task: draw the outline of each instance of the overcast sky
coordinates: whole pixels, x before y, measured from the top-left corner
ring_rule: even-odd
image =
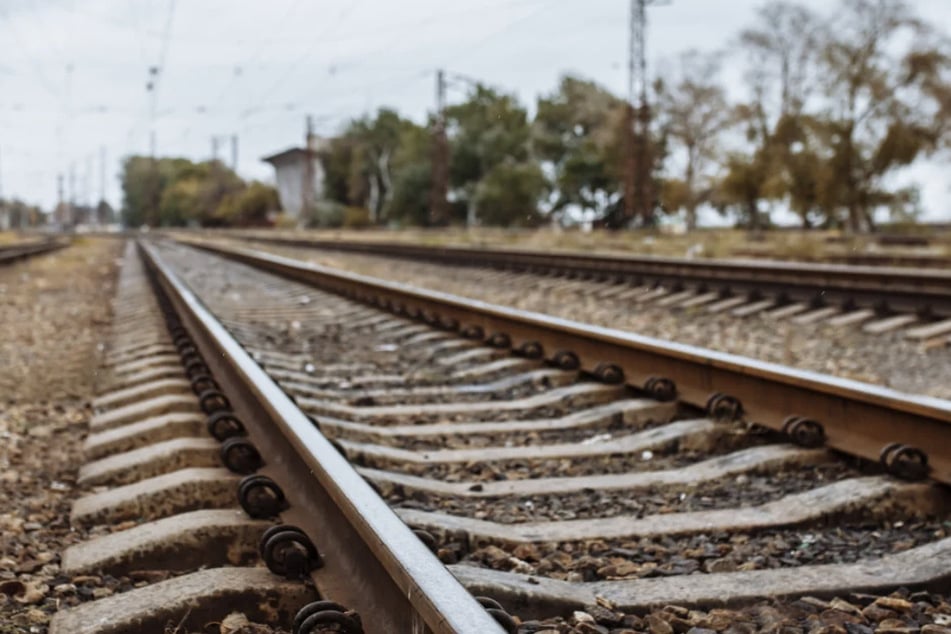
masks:
[[[106,198],[117,207],[122,200],[116,177],[122,156],[148,152],[150,111],[147,87],[150,67],[161,67],[157,87],[157,138],[159,154],[205,159],[211,156],[213,135],[222,138],[219,156],[230,161],[230,135],[239,136],[239,173],[272,182],[272,170],[260,157],[301,143],[306,113],[315,116],[320,134],[332,135],[345,120],[386,104],[421,122],[434,101],[433,69],[443,67],[518,94],[526,105],[553,88],[566,71],[589,77],[622,95],[625,91],[627,0],[221,0],[0,0],[0,185],[3,197],[17,196],[49,208],[56,203],[56,175],[74,170],[77,200],[99,200],[99,148],[106,150]],[[650,9],[649,56],[654,67],[685,49],[716,50],[728,47],[738,31],[749,23],[760,0],[677,0]],[[908,177],[923,185],[928,218],[951,220],[949,163],[921,165]],[[951,33],[951,0],[911,0],[920,16]],[[735,93],[741,86],[728,68],[724,78]],[[832,3],[821,0],[802,2],[820,11]],[[450,100],[465,95],[461,86],[450,93]]]

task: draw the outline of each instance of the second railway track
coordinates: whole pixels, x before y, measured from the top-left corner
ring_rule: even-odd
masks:
[[[567,251],[431,246],[386,242],[361,242],[265,236],[253,233],[236,235],[258,244],[311,249],[326,253],[341,252],[450,266],[501,271],[516,283],[520,276],[533,276],[538,284],[549,284],[552,277],[570,287],[577,284],[579,291],[597,301],[624,299],[640,305],[651,304],[672,309],[687,309],[713,315],[728,314],[739,319],[763,314],[801,324],[827,323],[836,327],[857,327],[872,335],[902,330],[911,341],[951,342],[951,271],[932,268],[838,265],[762,260],[695,259],[648,256],[585,254]]]
[[[269,567],[291,577],[307,575],[325,604],[310,609],[338,614],[307,632],[358,631],[360,619],[366,632],[576,632],[580,633],[769,631],[938,632],[951,621],[948,592],[951,537],[947,484],[951,479],[951,409],[945,401],[907,396],[881,389],[391,284],[246,250],[207,252],[176,244],[147,245],[142,253],[164,297],[173,339],[214,433],[226,444],[196,438],[201,426],[164,421],[156,432],[127,428],[120,404],[103,403],[99,436],[98,464],[85,472],[133,490],[102,492],[98,508],[114,508],[133,493],[141,499],[165,500],[176,476],[180,500],[161,529],[149,524],[101,538],[100,553],[134,542],[139,552],[203,550],[195,544],[229,529],[236,545],[235,522],[206,509],[233,507],[238,478],[212,466],[220,454],[231,469],[244,475],[240,504],[259,519],[236,532],[256,535],[279,518],[261,544]],[[63,614],[58,631],[114,608],[95,602]],[[289,585],[273,608],[307,601],[307,591]],[[228,547],[232,563],[252,557],[255,545]],[[206,583],[224,583],[228,573],[208,573]],[[184,538],[176,525],[194,527]]]

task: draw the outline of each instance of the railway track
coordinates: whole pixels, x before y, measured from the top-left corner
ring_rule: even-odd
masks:
[[[874,336],[902,329],[914,341],[948,341],[951,334],[951,271],[937,269],[797,263],[772,261],[681,259],[646,256],[587,255],[570,252],[546,252],[527,250],[420,246],[402,243],[337,241],[270,237],[253,234],[244,237],[254,243],[356,253],[447,265],[504,271],[515,276],[529,274],[543,279],[554,277],[569,285],[583,280],[586,294],[595,299],[624,299],[643,305],[649,304],[745,318],[763,314],[803,324],[826,323],[839,327],[857,327]]]
[[[237,610],[256,621],[288,624],[302,605],[295,632],[600,632],[821,631],[941,632],[951,621],[949,507],[951,408],[948,403],[412,288],[243,249],[163,243],[128,251],[120,282],[113,339],[79,482],[88,493],[74,504],[72,520],[99,535],[65,552],[61,566],[71,574],[105,574],[132,580],[132,589],[60,612],[51,632],[157,632],[171,624],[192,632]]]
[[[16,244],[0,246],[0,265],[9,264],[30,257],[53,251],[67,246],[68,242],[62,240],[50,239],[42,241],[33,241],[22,244]]]

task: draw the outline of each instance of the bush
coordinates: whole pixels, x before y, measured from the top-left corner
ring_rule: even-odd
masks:
[[[333,200],[320,200],[315,204],[313,209],[308,216],[302,219],[305,227],[312,228],[338,228],[342,226],[346,207],[342,204]]]
[[[369,209],[362,207],[347,206],[344,210],[342,225],[344,228],[359,229],[366,228],[372,225]]]

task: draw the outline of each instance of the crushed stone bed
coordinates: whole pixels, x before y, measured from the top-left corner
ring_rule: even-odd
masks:
[[[741,355],[809,370],[891,387],[903,391],[951,399],[951,347],[926,348],[906,340],[901,332],[871,336],[856,327],[837,328],[821,324],[799,324],[758,315],[741,319],[725,314],[709,314],[703,306],[684,309],[672,309],[648,303],[593,298],[567,289],[537,289],[538,281],[554,279],[550,277],[525,275],[501,285],[486,282],[485,278],[498,271],[418,262],[386,257],[254,243],[252,248],[337,268],[518,308]]]
[[[444,513],[504,523],[566,520],[611,517],[621,515],[639,517],[676,512],[688,512],[757,505],[773,501],[787,495],[798,493],[859,474],[843,464],[831,463],[770,474],[744,474],[725,480],[673,488],[630,491],[620,490],[603,491],[591,490],[571,494],[472,499],[433,495],[418,490],[407,496],[397,487],[383,487],[384,496],[393,507]]]

